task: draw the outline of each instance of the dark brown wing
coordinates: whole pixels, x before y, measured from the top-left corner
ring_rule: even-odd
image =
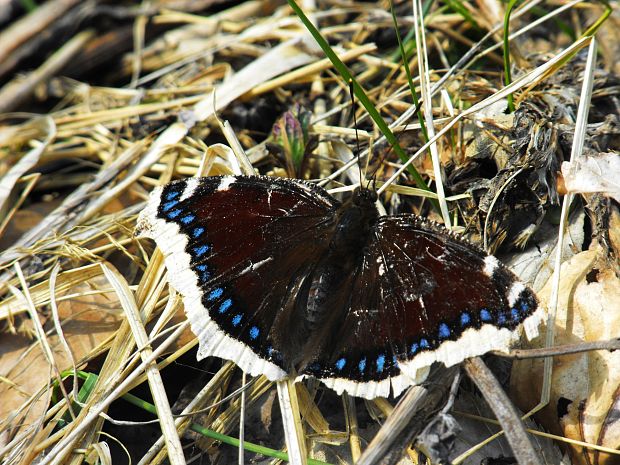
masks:
[[[199,342],[199,358],[213,355],[233,361],[252,375],[263,374],[273,380],[283,378],[290,363],[272,338],[273,321],[290,308],[301,284],[329,243],[329,235],[334,226],[334,212],[340,204],[323,190],[301,181],[254,176],[228,176],[190,179],[171,183],[153,193],[139,221],[139,227],[145,235],[152,237],[165,255],[171,283],[183,295],[186,312]]]
[[[506,350],[518,334],[515,330],[524,322],[530,335],[535,334],[540,317],[535,296],[518,278],[498,261],[459,237],[448,233],[445,229],[413,215],[380,217],[356,275],[348,308],[330,349],[306,368],[306,373],[319,377],[328,385],[338,391],[346,390],[355,395],[369,398],[389,394],[391,382],[395,393],[425,378],[428,367],[436,360],[452,366],[468,357],[479,355],[491,350]]]

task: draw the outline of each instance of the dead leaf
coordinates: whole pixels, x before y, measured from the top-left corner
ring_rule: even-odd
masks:
[[[73,286],[66,291],[57,295],[59,315],[64,335],[76,361],[88,356],[91,351],[115,332],[122,320],[122,311],[115,293],[111,292],[101,293],[91,293],[100,289],[109,289],[109,282],[101,274],[87,281]],[[49,383],[52,371],[37,341],[22,336],[4,334],[0,348],[0,376],[6,379],[0,386],[0,421],[4,421],[13,412],[17,411],[28,398]],[[71,368],[70,358],[61,345],[59,338],[53,329],[52,319],[48,318],[44,328],[53,333],[47,337],[60,371]],[[30,409],[20,421],[27,425],[46,412],[47,407],[42,400]],[[62,300],[63,295],[72,296],[66,300]]]
[[[595,351],[586,353],[554,357],[550,403],[537,417],[547,430],[562,436],[615,449],[620,443],[620,418],[618,414],[620,398],[620,351]],[[601,247],[578,254],[562,265],[558,312],[555,325],[555,345],[616,338],[620,336],[620,280],[612,270],[605,268],[604,254]],[[543,360],[525,360],[514,363],[511,381],[515,402],[525,411],[532,407],[539,401],[543,376]],[[609,465],[620,463],[620,456],[602,453],[579,446],[569,446],[573,463],[592,465]],[[552,284],[552,277],[538,295],[545,305],[549,300]],[[545,331],[531,344],[539,348],[544,344]]]
[[[609,153],[600,153],[580,158],[573,162],[563,162],[561,168],[567,190],[572,193],[595,193],[599,192],[611,197],[620,202],[620,155],[611,152]]]
[[[17,241],[22,235],[30,230],[38,224],[45,216],[61,204],[61,199],[52,199],[48,201],[38,202],[30,205],[25,209],[18,210],[13,216],[0,240],[0,250],[7,249]]]

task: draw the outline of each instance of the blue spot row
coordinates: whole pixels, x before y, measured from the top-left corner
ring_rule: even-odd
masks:
[[[213,302],[221,298],[224,293],[224,288],[219,287],[210,291],[206,298],[208,302]],[[227,298],[220,302],[217,310],[219,314],[226,314],[233,305],[233,302],[231,298]],[[234,327],[239,326],[243,319],[243,313],[237,313],[231,318],[231,322]],[[258,338],[260,331],[257,326],[252,326],[249,331],[250,339],[254,340]],[[206,265],[198,265],[197,268],[203,272],[208,273]],[[270,356],[273,349],[270,345],[267,350]]]
[[[267,353],[269,357],[277,361],[282,359],[281,353],[277,350],[274,349],[272,345],[269,345],[267,348]]]
[[[218,309],[218,312],[221,314],[225,313],[232,305],[232,300],[229,298],[228,298],[221,303]]]
[[[278,362],[282,361],[282,357],[281,353],[277,350],[274,349],[272,345],[268,345],[266,350],[267,352],[268,357],[277,362]],[[312,365],[317,367],[317,371],[319,369],[318,364],[317,365],[316,363]]]
[[[530,309],[530,305],[526,302],[521,302],[511,309],[509,313],[505,312],[498,312],[495,318],[491,311],[485,308],[480,309],[478,313],[479,321],[483,323],[494,323],[500,326],[506,325],[509,317],[513,323],[519,323],[527,314]],[[418,341],[412,343],[409,348],[409,356],[414,356],[420,351],[432,347],[428,339],[423,338]],[[438,340],[450,338],[453,334],[453,329],[446,323],[440,323],[437,330]],[[460,326],[462,330],[473,323],[473,318],[469,312],[461,312],[459,319]]]
[[[210,278],[210,273],[206,264],[200,264],[196,266],[196,270],[198,270],[199,274],[199,279],[202,283],[207,282]]]
[[[447,324],[443,323],[439,324],[439,329],[438,334],[440,339],[445,339],[449,337],[450,337],[451,331]]]
[[[415,342],[411,345],[410,350],[410,355],[415,355],[419,350],[423,350],[428,348],[431,346],[426,338],[422,338],[419,342]]]
[[[210,292],[207,298],[209,301],[213,301],[217,299],[222,296],[223,292],[223,289],[221,288],[216,288]]]
[[[182,213],[182,210],[180,209],[176,209],[171,211],[167,214],[168,218],[173,219],[174,219]]]
[[[383,371],[385,362],[385,356],[382,354],[377,357],[376,364],[377,368],[377,372],[380,373]]]
[[[376,359],[376,373],[382,373],[385,368],[385,363],[386,359],[384,354],[379,354]],[[347,361],[346,357],[340,357],[335,363],[335,367],[338,371],[342,371],[346,365]],[[367,358],[363,357],[358,363],[357,367],[360,373],[364,373],[367,366]],[[392,360],[394,365],[397,366],[396,356],[393,356]]]
[[[165,202],[162,206],[162,210],[168,219],[178,221],[185,226],[189,226],[193,224],[198,216],[178,206],[180,202],[181,191],[170,191],[165,196]],[[233,306],[233,299],[224,297],[224,289],[219,287],[212,290],[204,296],[204,302],[205,306],[211,306],[206,302],[212,302],[220,315],[229,314],[230,322],[232,326],[237,327],[241,325],[244,317],[243,313],[230,313],[229,311]],[[211,251],[211,246],[205,243],[196,243],[206,232],[206,227],[199,225],[194,225],[188,232],[188,236],[195,241],[190,240],[190,254],[194,260],[200,259],[204,260],[204,255]],[[198,263],[193,266],[200,285],[209,281],[212,277],[209,267],[206,263]],[[250,340],[254,341],[258,339],[261,333],[258,326],[251,326],[247,331]],[[270,345],[267,350],[270,357],[274,357],[274,360],[282,358],[279,352],[274,350]]]

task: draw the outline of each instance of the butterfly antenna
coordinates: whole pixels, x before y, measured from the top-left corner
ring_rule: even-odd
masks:
[[[352,114],[354,122],[355,133],[356,139],[356,152],[357,162],[359,174],[359,180],[360,188],[363,188],[362,177],[361,163],[360,154],[361,152],[359,138],[355,109],[355,104],[354,83],[352,79],[349,79],[349,86],[350,96],[352,104]]]

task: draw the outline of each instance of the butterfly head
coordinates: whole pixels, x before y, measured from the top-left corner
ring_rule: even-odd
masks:
[[[355,205],[362,207],[370,206],[374,206],[374,205],[378,198],[378,196],[375,190],[363,187],[357,187],[353,193],[352,200]]]

